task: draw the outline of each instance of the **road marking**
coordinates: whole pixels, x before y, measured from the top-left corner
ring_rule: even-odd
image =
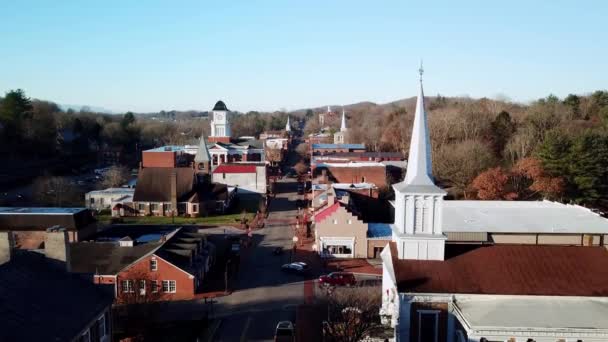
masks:
[[[243,342],[247,341],[247,334],[250,323],[251,325],[252,317],[250,316],[248,316],[242,333],[240,339],[241,342]]]
[[[208,332],[206,336],[206,341],[209,342],[213,341],[214,336],[220,325],[221,325],[222,321],[221,319],[217,319],[215,320],[214,320],[208,331]]]

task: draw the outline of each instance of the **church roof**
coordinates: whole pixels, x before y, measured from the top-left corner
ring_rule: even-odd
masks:
[[[215,105],[213,109],[213,111],[228,111],[226,104],[223,101],[219,100]]]
[[[207,145],[206,141],[205,140],[204,135],[201,135],[199,142],[199,145],[198,150],[194,159],[196,163],[208,162],[212,160],[211,159]]]
[[[483,246],[443,261],[417,260],[397,260],[397,248],[395,242],[389,242],[398,290],[403,293],[435,293],[468,294],[572,296],[608,296],[608,251],[603,247],[571,246],[516,245],[503,245]]]
[[[503,233],[539,233],[560,234],[569,233],[608,234],[608,219],[604,218],[588,209],[577,205],[570,205],[549,201],[474,201],[454,200],[443,202],[443,232],[480,232]]]

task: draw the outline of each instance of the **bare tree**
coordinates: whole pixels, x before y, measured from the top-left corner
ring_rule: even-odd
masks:
[[[82,205],[82,198],[84,198],[84,192],[74,184],[70,182],[68,178],[64,177],[48,176],[43,176],[36,178],[33,184],[33,194],[34,200],[43,205],[59,206],[74,205]]]
[[[338,342],[356,342],[361,340],[378,330],[382,329],[379,313],[381,302],[381,289],[378,287],[369,287],[342,288],[329,292],[319,298],[319,302],[327,306],[327,312],[328,316],[323,328],[325,341]]]
[[[119,187],[124,184],[129,180],[129,172],[127,168],[123,166],[112,166],[103,174],[103,178],[99,184],[101,188],[106,188]]]
[[[496,161],[494,156],[490,147],[478,140],[468,140],[459,143],[446,145],[433,154],[433,162],[434,170],[439,178],[451,184],[456,195],[463,195],[465,199],[468,198],[468,187],[476,176],[483,171],[495,165]]]
[[[296,152],[304,159],[308,159],[310,158],[309,153],[308,144],[304,143],[300,143],[296,148]]]

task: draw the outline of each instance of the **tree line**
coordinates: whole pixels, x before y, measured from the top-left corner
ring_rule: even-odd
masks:
[[[590,205],[607,207],[608,189],[608,92],[599,90],[587,95],[571,94],[562,99],[552,95],[534,101],[525,105],[503,100],[460,98],[452,98],[441,96],[427,97],[426,101],[433,152],[433,172],[438,181],[448,190],[452,198],[515,199],[533,199],[548,198]],[[407,157],[415,107],[415,98],[385,105],[366,104],[346,107],[350,141],[365,143],[368,149],[376,151],[399,151]],[[309,118],[306,125],[306,134],[320,130],[317,114]],[[339,128],[339,114],[324,120],[331,133]]]

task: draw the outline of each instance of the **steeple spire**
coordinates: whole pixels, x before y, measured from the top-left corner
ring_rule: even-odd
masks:
[[[429,133],[428,129],[427,116],[424,105],[424,96],[422,78],[424,72],[421,60],[421,65],[419,70],[420,76],[420,83],[417,101],[408,159],[407,171],[404,182],[407,185],[434,185],[432,173],[431,154],[431,149]]]
[[[290,123],[290,119],[289,114],[287,120],[287,121],[285,129],[288,132],[292,131],[291,130]]]
[[[331,113],[331,109],[329,105],[327,107],[327,112],[328,114]]]
[[[345,111],[343,107],[342,109],[342,113],[341,126],[340,130],[341,132],[345,132],[347,131],[345,115]]]
[[[201,134],[201,136],[199,142],[199,147],[194,160],[196,164],[201,163],[210,162],[211,160],[210,154],[206,143],[204,134]]]

